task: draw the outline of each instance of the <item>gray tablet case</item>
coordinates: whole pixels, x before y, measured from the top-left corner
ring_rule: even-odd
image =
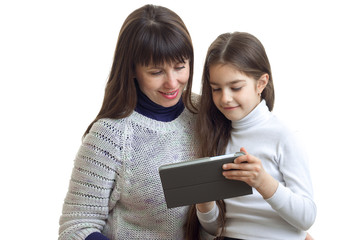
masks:
[[[233,162],[235,158],[244,154],[240,152],[214,157],[199,158],[195,160],[184,162],[159,166],[159,172],[168,209],[171,208],[199,203],[210,201],[223,199],[252,194],[252,187],[245,183],[245,182],[226,179],[222,174],[223,171],[222,166],[223,164]]]

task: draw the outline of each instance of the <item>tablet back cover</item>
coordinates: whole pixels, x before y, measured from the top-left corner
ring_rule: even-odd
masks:
[[[223,164],[233,162],[235,158],[243,154],[244,153],[237,153],[214,157],[202,158],[190,161],[179,163],[164,165],[159,168],[159,172],[164,192],[166,202],[168,208],[171,208],[199,203],[210,201],[223,199],[252,194],[252,187],[245,183],[245,182],[226,179],[222,174],[223,171],[222,166]]]

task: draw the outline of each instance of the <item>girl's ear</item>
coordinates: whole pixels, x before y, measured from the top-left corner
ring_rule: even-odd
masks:
[[[269,75],[266,73],[262,75],[257,82],[257,90],[259,94],[261,94],[263,90],[264,90],[268,83],[269,79]]]

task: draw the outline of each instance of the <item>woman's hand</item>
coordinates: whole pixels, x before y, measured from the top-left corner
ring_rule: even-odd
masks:
[[[234,180],[244,181],[249,185],[254,188],[262,195],[264,199],[270,198],[275,192],[277,188],[279,183],[270,175],[265,171],[262,165],[261,160],[252,155],[248,154],[244,147],[239,150],[245,153],[245,155],[240,156],[234,160],[234,163],[223,164],[223,169],[228,171],[224,171],[223,174],[227,179]]]

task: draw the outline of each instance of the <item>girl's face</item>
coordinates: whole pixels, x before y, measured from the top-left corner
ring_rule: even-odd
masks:
[[[229,64],[216,64],[209,67],[210,80],[210,85],[212,89],[212,95],[214,103],[219,110],[223,113],[226,118],[232,121],[242,120],[246,116],[260,103],[261,99],[260,95],[268,81],[268,74],[262,75],[260,79],[256,81],[256,80],[244,74],[231,65]]]
[[[170,107],[175,105],[180,99],[183,91],[189,79],[190,69],[189,62],[187,59],[184,63],[175,63],[167,64],[159,66],[151,65],[146,66],[136,65],[136,77],[138,81],[141,91],[154,102],[164,107]]]

